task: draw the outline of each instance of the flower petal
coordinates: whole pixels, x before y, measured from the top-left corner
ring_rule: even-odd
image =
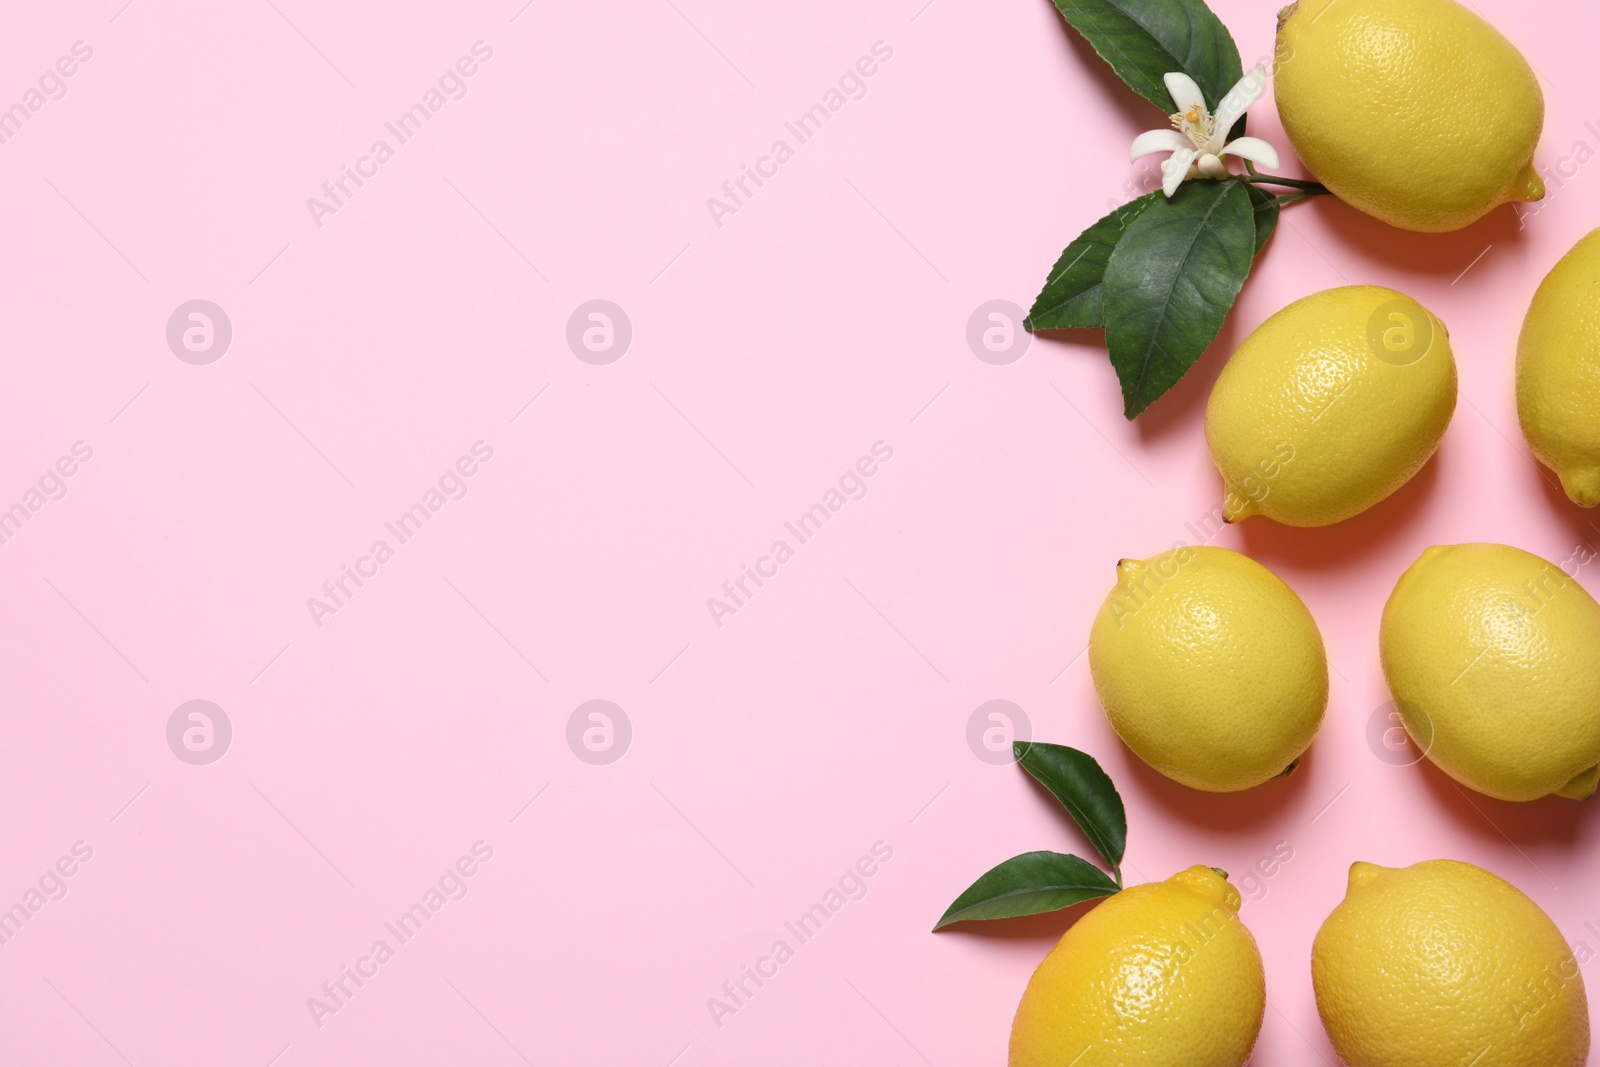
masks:
[[[1219,139],[1225,140],[1229,131],[1247,109],[1264,95],[1266,88],[1266,75],[1264,65],[1259,64],[1244,75],[1226,95],[1216,111],[1215,136]]]
[[[1223,149],[1223,154],[1234,155],[1262,165],[1275,171],[1279,166],[1279,157],[1274,147],[1264,140],[1250,136],[1236,138]]]
[[[1163,192],[1167,198],[1172,197],[1179,186],[1187,175],[1197,153],[1193,147],[1183,147],[1176,150],[1163,165]]]
[[[1190,146],[1189,139],[1174,129],[1165,129],[1148,131],[1139,135],[1132,144],[1130,152],[1130,162],[1135,161],[1144,156],[1158,152],[1172,152]]]
[[[1176,113],[1183,114],[1196,107],[1206,111],[1206,105],[1203,94],[1192,78],[1181,72],[1169,72],[1164,75],[1164,81],[1176,107]]]

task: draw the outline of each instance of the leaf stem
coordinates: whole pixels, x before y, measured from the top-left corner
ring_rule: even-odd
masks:
[[[1250,177],[1245,180],[1255,184],[1263,184],[1284,186],[1304,190],[1310,195],[1324,195],[1330,192],[1327,187],[1317,182],[1256,173],[1252,168]]]

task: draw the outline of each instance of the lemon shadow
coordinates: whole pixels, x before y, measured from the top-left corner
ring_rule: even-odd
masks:
[[[1525,454],[1527,461],[1537,469],[1541,489],[1553,513],[1568,527],[1571,536],[1579,542],[1594,544],[1600,541],[1600,507],[1586,508],[1573,501],[1566,493],[1554,471],[1542,464],[1530,452]]]
[[[1174,386],[1132,420],[1142,444],[1150,444],[1201,422],[1206,401],[1227,359],[1239,344],[1239,330],[1231,310],[1216,338]],[[1035,341],[1051,342],[1041,347],[1041,354],[1066,353],[1102,361],[1109,386],[1121,397],[1120,380],[1110,362],[1104,330],[1099,328],[1041,330],[1034,333]]]
[[[1299,569],[1326,570],[1369,555],[1378,547],[1397,542],[1406,528],[1416,523],[1435,494],[1446,452],[1442,446],[1414,477],[1388,497],[1354,517],[1329,526],[1305,528],[1285,525],[1263,516],[1252,516],[1237,524],[1248,555],[1264,563],[1271,561],[1289,563]],[[1218,481],[1219,502],[1222,490]]]
[[[1295,805],[1309,787],[1316,745],[1314,740],[1312,746],[1301,756],[1293,773],[1242,791],[1230,793],[1211,793],[1191,788],[1167,778],[1130,752],[1129,768],[1138,785],[1141,797],[1158,805],[1166,815],[1183,823],[1210,831],[1226,833],[1251,831],[1278,819],[1283,811]]]
[[[1512,205],[1501,205],[1467,227],[1443,233],[1421,233],[1397,228],[1363,213],[1335,196],[1321,196],[1295,206],[1299,209],[1308,208],[1322,224],[1324,230],[1340,247],[1332,251],[1353,255],[1363,261],[1380,263],[1386,268],[1450,279],[1466,289],[1464,295],[1473,292],[1472,277],[1495,252],[1524,242],[1527,234]],[[1377,284],[1369,278],[1352,277],[1348,284]],[[1317,244],[1300,229],[1301,237],[1315,249]]]
[[[1595,800],[1577,801],[1565,797],[1551,796],[1528,802],[1504,801],[1487,796],[1457,782],[1430,760],[1424,759],[1413,768],[1422,775],[1424,783],[1441,807],[1445,808],[1462,828],[1489,845],[1502,846],[1536,841],[1571,845],[1581,839],[1586,824],[1592,822]]]

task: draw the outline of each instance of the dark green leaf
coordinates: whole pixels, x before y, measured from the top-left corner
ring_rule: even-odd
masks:
[[[1051,792],[1063,805],[1098,853],[1114,869],[1119,868],[1125,850],[1127,827],[1124,805],[1112,781],[1091,755],[1069,747],[1039,742],[1015,742],[1012,749],[1020,765]]]
[[[1121,888],[1102,871],[1077,856],[1039,851],[1015,856],[985,873],[955,900],[934,927],[935,931],[958,921],[1007,918],[1051,912],[1085,901],[1114,894]]]
[[[1102,311],[1101,284],[1107,260],[1128,225],[1141,213],[1163,195],[1159,190],[1140,197],[1115,209],[1092,225],[1067,246],[1053,267],[1024,324],[1027,330],[1101,327],[1105,325]]]
[[[1162,79],[1167,72],[1185,72],[1197,83],[1213,113],[1243,74],[1238,48],[1225,26],[1202,0],[1054,0],[1062,15],[1129,86],[1165,112],[1170,113],[1174,105]],[[1235,137],[1243,133],[1243,118],[1232,131]]]
[[[1280,208],[1274,195],[1253,184],[1247,186],[1254,208],[1254,218],[1256,230],[1255,245],[1256,255],[1260,253],[1275,230],[1279,218]]]
[[[1055,329],[1103,327],[1102,284],[1105,267],[1112,251],[1129,224],[1163,195],[1159,190],[1140,197],[1115,209],[1100,219],[1069,244],[1055,263],[1024,324],[1029,331]],[[1256,231],[1256,253],[1262,250],[1275,229],[1280,211],[1273,193],[1251,184],[1248,188],[1254,206]]]
[[[1133,419],[1176,383],[1215,338],[1250,269],[1257,238],[1253,203],[1242,182],[1199,180],[1185,183],[1172,198],[1147,208],[1129,226],[1107,262],[1102,294],[1108,352],[1122,384],[1126,418]]]

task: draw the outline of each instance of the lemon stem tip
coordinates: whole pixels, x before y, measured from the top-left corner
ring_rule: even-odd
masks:
[[[1511,200],[1525,202],[1534,202],[1542,200],[1546,193],[1546,188],[1543,180],[1531,160],[1519,172],[1513,181],[1509,196]]]
[[[1593,796],[1600,781],[1600,764],[1581,772],[1560,789],[1556,791],[1557,795],[1576,800],[1586,800]]]
[[[1347,892],[1353,891],[1368,883],[1382,873],[1384,869],[1377,865],[1363,861],[1356,861],[1350,866]]]
[[[1600,467],[1579,469],[1570,469],[1559,472],[1560,481],[1565,492],[1572,501],[1582,507],[1594,507],[1600,503]]]

